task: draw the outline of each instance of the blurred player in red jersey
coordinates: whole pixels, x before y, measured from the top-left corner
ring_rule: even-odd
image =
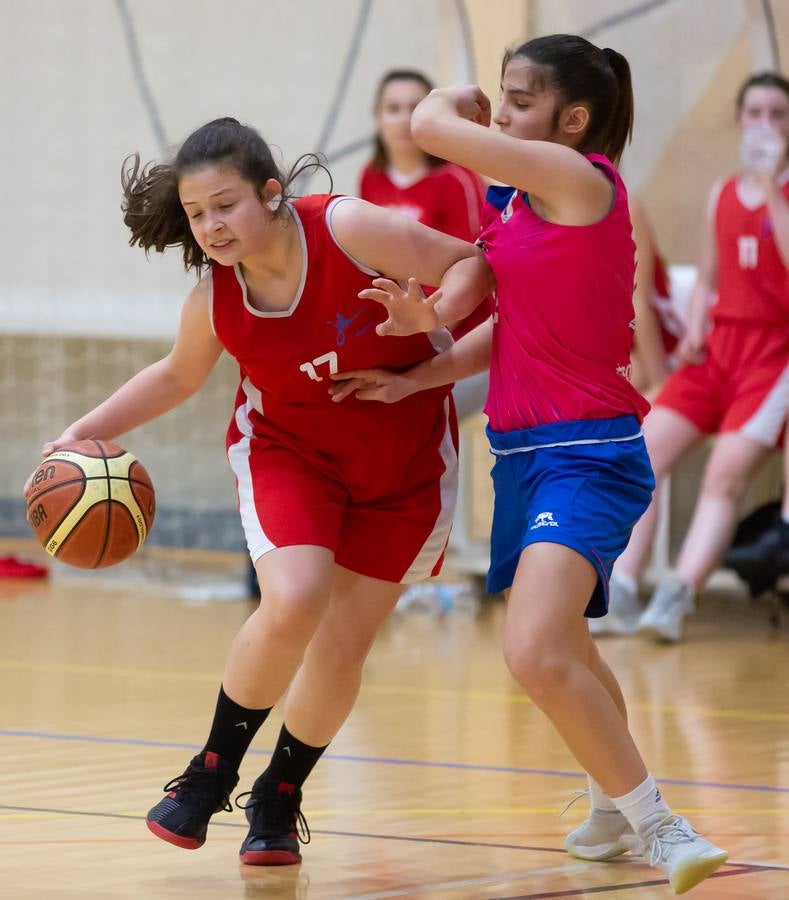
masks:
[[[667,380],[643,426],[655,474],[660,479],[704,435],[719,434],[705,470],[700,495],[673,574],[658,585],[646,610],[638,617],[636,586],[651,549],[656,518],[655,502],[636,526],[627,549],[618,560],[611,583],[611,614],[620,617],[624,631],[637,629],[670,643],[682,639],[684,617],[694,610],[695,597],[721,557],[735,529],[738,503],[753,473],[780,440],[789,402],[789,168],[786,157],[789,134],[789,81],[775,73],[759,73],[743,82],[736,101],[738,123],[743,134],[743,169],[736,176],[716,182],[711,192],[697,285],[690,304],[686,333],[677,350],[685,364]]]

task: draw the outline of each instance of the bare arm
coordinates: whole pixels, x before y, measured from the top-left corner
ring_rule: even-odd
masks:
[[[57,440],[44,446],[42,452],[47,453],[70,441],[91,438],[109,440],[159,416],[183,402],[203,384],[219,358],[222,348],[211,327],[209,310],[210,280],[206,279],[195,286],[185,301],[175,342],[167,356],[142,370],[123,385],[110,397],[90,412],[69,426]]]
[[[659,386],[666,378],[669,371],[657,314],[652,301],[655,273],[655,240],[649,223],[639,203],[631,199],[630,210],[637,256],[636,281],[634,296],[636,346],[633,361],[634,365],[633,382],[636,389],[643,390]]]
[[[789,205],[778,181],[774,177],[767,188],[766,200],[773,228],[773,236],[780,256],[786,268],[789,269]]]
[[[467,317],[494,287],[493,276],[481,250],[472,244],[438,232],[394,211],[350,198],[334,206],[331,216],[331,224],[335,237],[346,252],[366,267],[397,281],[413,278],[415,284],[440,285],[440,292],[423,304],[420,299],[415,309],[418,314],[414,331],[397,331],[379,326],[379,333],[399,334],[430,330],[441,325],[453,323]],[[383,290],[362,292],[361,296],[387,304],[390,293],[387,284]]]
[[[476,84],[435,90],[419,103],[412,116],[411,129],[415,141],[425,151],[469,168],[490,178],[529,193],[531,199],[538,202],[541,214],[558,224],[577,225],[592,224],[605,216],[611,204],[612,186],[607,177],[574,149],[554,142],[519,139],[490,129],[490,102]]]
[[[713,186],[708,204],[705,222],[697,279],[688,307],[686,332],[678,347],[678,355],[686,362],[693,364],[700,364],[704,358],[709,309],[716,291],[718,275],[718,254],[715,227],[715,219],[718,199],[723,182],[719,181]]]
[[[486,370],[490,362],[493,321],[488,319],[464,336],[447,350],[401,373],[397,373],[384,369],[357,370],[331,376],[336,383],[330,390],[334,402],[339,402],[352,393],[360,399],[392,403],[418,392],[450,384]]]

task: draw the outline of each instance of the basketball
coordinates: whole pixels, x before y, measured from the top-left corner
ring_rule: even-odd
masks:
[[[61,561],[78,568],[101,568],[113,565],[127,558],[143,544],[153,523],[155,512],[155,492],[147,471],[132,454],[111,443],[95,440],[84,440],[67,445],[46,458],[33,473],[31,490],[27,497],[27,518],[38,539],[49,554]]]

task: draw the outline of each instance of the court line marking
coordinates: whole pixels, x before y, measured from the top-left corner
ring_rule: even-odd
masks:
[[[505,844],[454,839],[327,830],[314,830],[314,834],[329,836],[421,843],[567,854],[563,848]],[[420,886],[373,894],[357,895],[348,900],[385,900],[396,897],[406,897],[419,890],[461,887],[516,877],[528,878],[536,875],[587,870],[591,866],[587,863],[570,863],[569,865],[529,870],[523,873],[504,873],[484,879],[472,879],[436,885]],[[556,897],[582,896],[586,894],[611,892],[668,884],[666,879],[587,888],[577,890],[499,897],[490,900],[545,900]],[[91,817],[109,818],[142,822],[143,817],[126,814],[16,806],[0,804],[0,809]],[[727,865],[726,870],[713,874],[710,878],[715,878],[769,871],[789,871],[789,866],[757,863],[743,863],[731,861]],[[212,822],[212,826],[240,829],[247,829],[247,823]],[[636,857],[629,857],[617,865],[647,865]]]
[[[429,761],[326,753],[322,758],[327,760],[360,763],[409,766],[495,773],[530,775],[579,779],[586,779],[586,773],[569,771],[502,766],[444,761]],[[128,738],[116,738],[88,735],[42,732],[12,729],[0,729],[0,736],[46,740],[84,742],[126,746],[138,746],[168,749],[202,750],[203,746],[198,744]],[[749,791],[766,793],[789,794],[789,787],[718,782],[705,782],[692,780],[657,777],[658,782],[671,785]],[[272,756],[272,750],[249,749],[247,755]]]
[[[567,851],[562,847],[549,847],[534,845],[504,843],[432,836],[402,835],[329,829],[310,829],[313,833],[327,836],[346,837],[447,845],[552,853],[567,855]],[[138,815],[84,810],[79,810],[0,804],[0,810],[6,810],[64,815],[118,819],[142,822],[145,818],[143,814]],[[729,861],[725,866],[754,869],[789,871],[789,865],[771,862]],[[248,829],[248,823],[242,822],[211,821],[211,828]],[[613,865],[624,865],[639,864],[639,857],[627,856]]]
[[[349,895],[348,900],[386,900],[390,898],[407,897],[427,891],[450,890],[475,886],[479,886],[509,880],[521,880],[539,876],[558,874],[570,874],[575,872],[588,871],[591,867],[587,864],[574,863],[569,865],[534,869],[518,872],[509,872],[456,880],[440,882],[429,882],[411,886],[372,893]]]
[[[626,884],[621,884],[556,891],[515,895],[506,897],[502,896],[491,898],[489,900],[547,900],[547,898],[574,897],[583,897],[589,894],[608,893],[670,884],[668,879],[658,879]],[[750,875],[760,871],[764,867],[737,866],[733,870],[719,871],[709,876],[706,881],[721,878],[742,875]]]
[[[0,661],[0,669],[9,669],[123,678],[216,683],[216,674],[187,673],[175,671],[109,667],[90,665],[12,659]],[[369,693],[446,698],[491,700],[517,704],[534,705],[525,694],[496,691],[472,691],[390,685],[369,684],[362,684],[361,694]],[[789,722],[789,714],[743,710],[732,710],[694,706],[659,705],[644,703],[628,703],[628,710],[644,712],[659,712],[667,715],[690,714],[712,718],[729,719],[756,722]]]

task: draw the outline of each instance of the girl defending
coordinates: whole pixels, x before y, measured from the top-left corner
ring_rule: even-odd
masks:
[[[591,816],[565,840],[568,851],[581,858],[603,861],[642,844],[651,863],[665,871],[676,893],[684,893],[718,868],[728,854],[700,836],[665,804],[629,733],[621,690],[590,636],[586,618],[605,614],[610,571],[652,495],[654,481],[639,424],[649,406],[627,380],[632,339],[634,252],[625,188],[615,168],[632,127],[633,101],[628,63],[617,51],[600,49],[578,36],[556,35],[531,40],[505,57],[502,72],[502,100],[494,119],[500,131],[489,130],[490,103],[476,85],[433,91],[414,111],[413,137],[426,150],[512,187],[491,187],[480,242],[497,279],[497,308],[493,318],[443,354],[400,376],[379,370],[343,373],[335,396],[391,401],[478,371],[490,358],[491,386],[487,405],[496,497],[489,590],[508,592],[503,654],[514,677],[552,721],[576,758],[590,775]],[[404,335],[429,330],[468,313],[455,296],[423,299],[413,282],[407,292],[381,279],[364,295],[386,304],[390,317],[380,330]]]

